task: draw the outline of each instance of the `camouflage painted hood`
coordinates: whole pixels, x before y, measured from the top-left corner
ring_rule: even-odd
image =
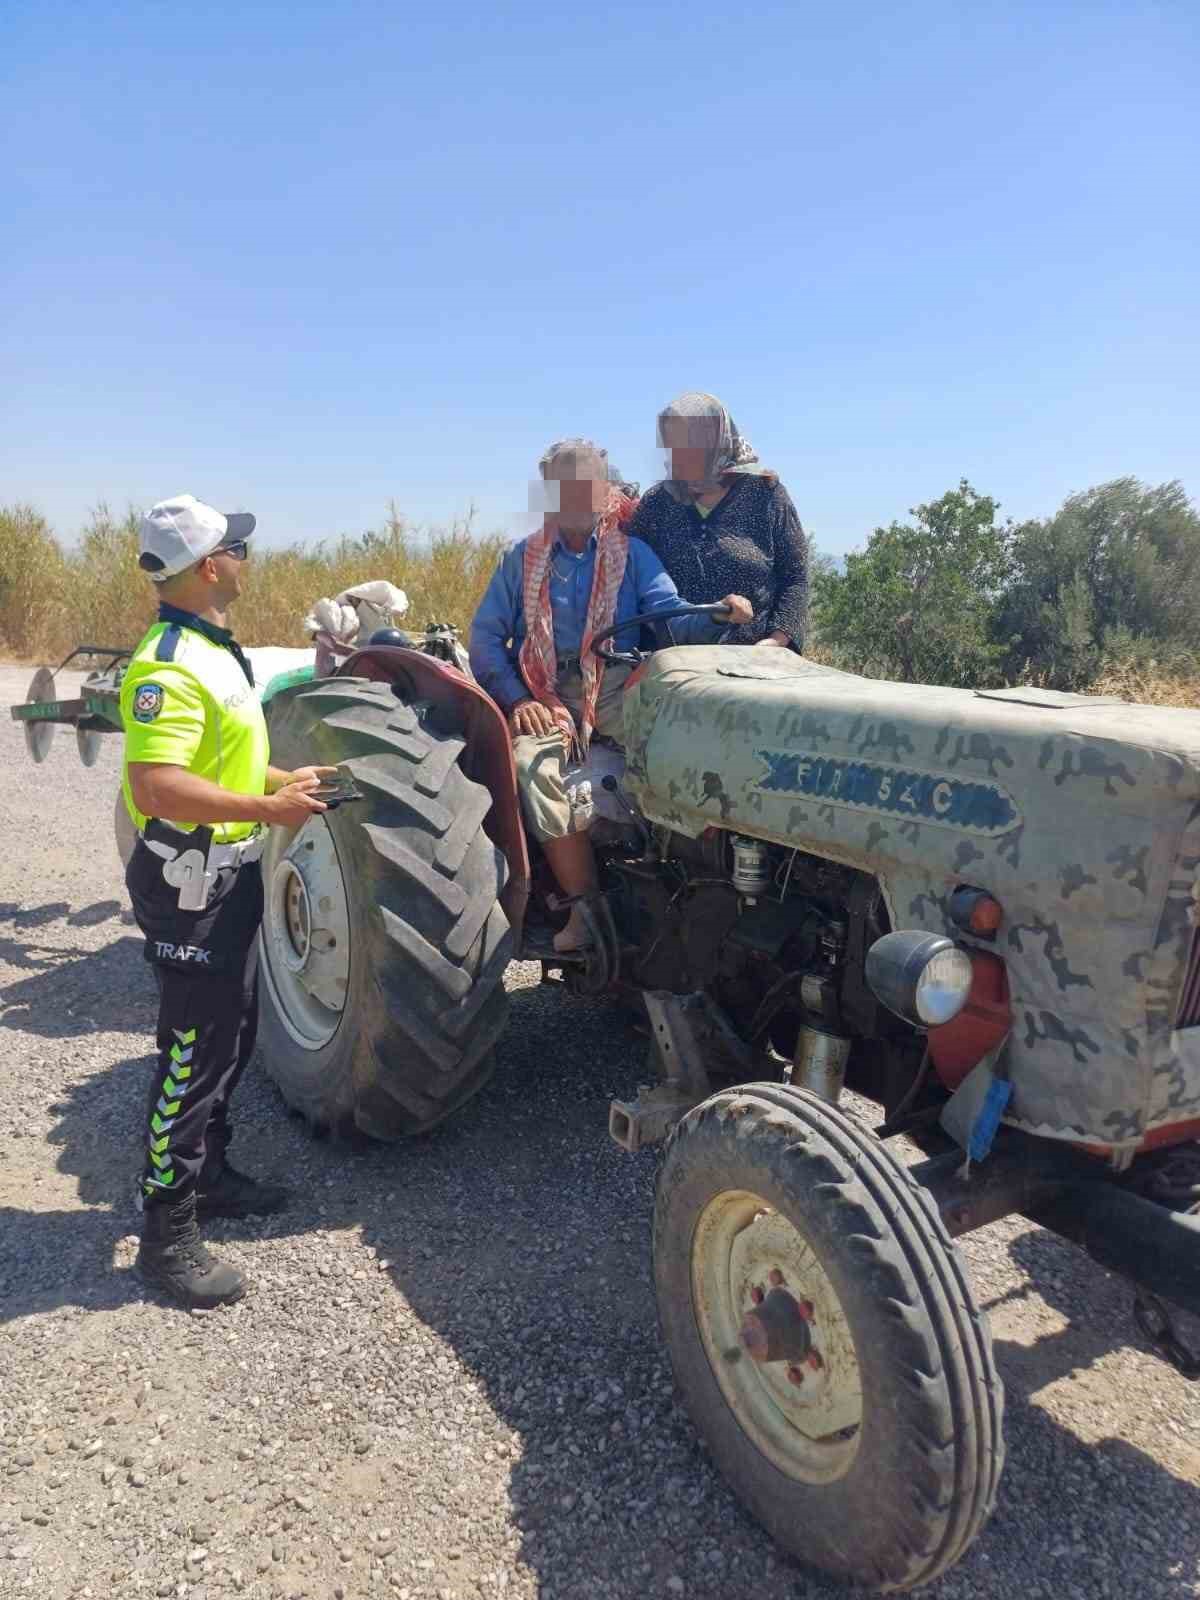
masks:
[[[879,878],[894,928],[919,927],[963,937],[948,921],[948,894],[961,882],[988,889],[1006,914],[995,946],[1008,968],[1014,1021],[1005,1056],[1014,1087],[1009,1121],[1044,1136],[1103,1143],[1126,1155],[1153,1129],[1200,1118],[1200,1028],[1175,1026],[1200,902],[1200,711],[1130,706],[1122,702],[1036,690],[966,691],[868,680],[811,663],[790,653],[730,647],[684,647],[657,653],[625,696],[628,786],[649,818],[694,836],[713,823],[858,866]]]

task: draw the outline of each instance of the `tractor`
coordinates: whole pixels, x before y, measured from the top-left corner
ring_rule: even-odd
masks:
[[[361,795],[290,833],[274,829],[264,859],[262,1058],[287,1102],[319,1129],[355,1129],[382,1141],[420,1134],[461,1108],[489,1077],[506,1018],[505,967],[533,956],[565,996],[611,994],[642,1008],[656,1080],[610,1109],[609,1134],[627,1151],[661,1143],[652,1236],[661,1330],[684,1403],[721,1472],[774,1539],[803,1562],[876,1590],[907,1590],[945,1573],[980,1534],[994,1505],[1003,1461],[1002,1392],[987,1325],[954,1238],[1015,1212],[1035,1220],[1129,1280],[1142,1334],[1184,1374],[1200,1376],[1171,1308],[1200,1309],[1200,713],[1020,687],[975,692],[868,680],[787,652],[714,645],[648,650],[636,617],[622,646],[608,629],[594,647],[626,668],[624,756],[596,781],[608,804],[593,829],[600,876],[587,950],[559,957],[549,937],[566,914],[523,823],[506,718],[438,640],[375,633],[325,677],[303,667],[263,692],[275,762],[336,764]],[[97,713],[85,689],[78,727]]]

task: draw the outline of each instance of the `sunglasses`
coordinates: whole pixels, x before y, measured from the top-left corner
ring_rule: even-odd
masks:
[[[239,562],[247,560],[249,554],[247,540],[239,539],[220,546],[212,552],[213,555],[224,554],[231,556]]]

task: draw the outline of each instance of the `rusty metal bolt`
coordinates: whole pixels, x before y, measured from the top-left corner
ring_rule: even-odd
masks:
[[[785,1280],[782,1271],[777,1268],[770,1270],[768,1277],[768,1281],[774,1287],[778,1287],[784,1284]]]
[[[804,1372],[798,1367],[794,1366],[788,1368],[787,1376],[789,1383],[796,1386],[803,1385],[805,1378]]]

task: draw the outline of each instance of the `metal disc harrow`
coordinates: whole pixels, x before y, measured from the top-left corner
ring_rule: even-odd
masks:
[[[12,718],[22,724],[27,748],[34,763],[42,764],[49,754],[57,726],[73,726],[80,760],[88,768],[98,760],[101,734],[121,731],[119,701],[124,665],[132,654],[128,649],[87,645],[78,646],[57,668],[39,667],[31,680],[24,702],[11,707]],[[77,698],[57,699],[56,676],[80,658],[99,660],[102,664],[88,675]]]

